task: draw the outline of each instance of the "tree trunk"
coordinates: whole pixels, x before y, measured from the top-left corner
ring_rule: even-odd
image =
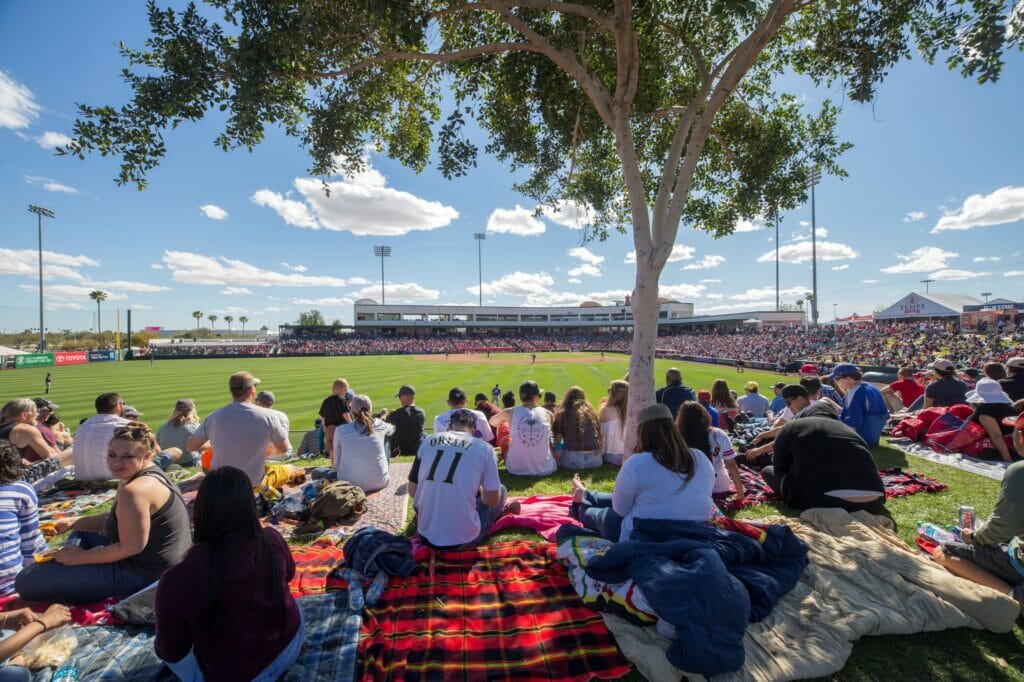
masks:
[[[629,394],[625,432],[625,451],[627,455],[634,452],[637,438],[637,413],[643,408],[653,403],[655,393],[653,368],[654,364],[660,306],[658,302],[659,292],[658,283],[661,267],[653,267],[649,259],[641,257],[638,252],[635,286],[631,299],[634,328],[629,369]]]
[[[103,348],[102,339],[103,341],[102,334],[101,309],[101,305],[100,301],[97,301],[97,327],[98,345],[101,350]]]

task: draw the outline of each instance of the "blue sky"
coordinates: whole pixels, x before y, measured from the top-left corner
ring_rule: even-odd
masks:
[[[304,171],[310,162],[295,141],[273,131],[255,153],[218,151],[212,141],[221,128],[216,117],[170,133],[167,157],[143,192],[115,185],[116,161],[93,156],[85,162],[54,156],[51,146],[70,133],[78,102],[119,105],[129,95],[119,78],[118,40],[139,48],[148,34],[144,2],[75,3],[14,0],[0,4],[0,217],[4,238],[0,250],[0,329],[20,330],[37,324],[36,218],[25,210],[30,202],[55,210],[57,219],[45,222],[47,328],[86,329],[95,324],[89,289],[108,290],[103,326],[112,327],[113,307],[132,308],[136,326],[189,327],[192,311],[250,317],[249,328],[292,321],[300,311],[318,307],[329,318],[351,322],[353,299],[379,296],[380,261],[371,255],[374,244],[389,244],[393,250],[385,265],[389,302],[476,303],[477,279],[475,232],[488,232],[483,251],[484,301],[502,305],[561,304],[621,298],[632,287],[631,238],[618,234],[580,250],[580,233],[572,216],[532,217],[536,204],[512,191],[509,170],[485,157],[470,177],[448,182],[431,168],[418,176],[383,156],[370,156],[370,170],[356,178],[336,178],[328,200]],[[919,60],[896,67],[871,106],[843,103],[840,135],[856,145],[843,159],[849,179],[825,178],[817,191],[820,315],[828,321],[836,304],[840,316],[888,305],[930,276],[932,291],[979,295],[983,291],[1018,300],[1024,295],[1024,136],[1019,131],[1024,102],[1024,55],[1014,53],[999,83],[982,86]],[[774,230],[755,228],[718,241],[682,225],[674,258],[662,274],[662,294],[694,303],[697,314],[771,308],[774,304]],[[781,231],[783,301],[792,302],[811,285],[808,206],[784,216]],[[803,83],[802,94],[812,101],[830,94]]]

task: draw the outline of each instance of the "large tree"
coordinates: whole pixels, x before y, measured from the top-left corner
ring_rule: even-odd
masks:
[[[68,154],[114,154],[122,159],[118,182],[145,186],[146,174],[165,156],[164,131],[214,112],[225,112],[224,130],[214,142],[223,149],[251,148],[263,140],[268,125],[280,126],[310,151],[312,173],[322,177],[360,170],[366,143],[419,171],[436,155],[437,167],[448,177],[472,173],[479,147],[463,133],[470,119],[488,135],[485,150],[526,176],[514,189],[553,209],[594,216],[588,237],[604,238],[611,229],[631,230],[636,253],[636,275],[631,299],[635,323],[630,370],[630,416],[653,399],[653,360],[658,320],[658,282],[682,223],[723,237],[737,222],[795,207],[804,200],[810,168],[842,175],[837,159],[847,146],[835,137],[837,109],[830,102],[806,112],[800,98],[779,87],[786,75],[804,75],[821,84],[840,83],[847,98],[866,103],[894,64],[911,56],[914,45],[929,62],[942,55],[949,67],[985,82],[999,77],[1004,49],[1021,46],[1024,8],[1013,10],[1010,0],[578,0],[572,3],[552,0],[302,0],[286,1],[206,0],[212,11],[149,9],[152,34],[143,50],[121,46],[134,99],[120,107],[83,105]]]

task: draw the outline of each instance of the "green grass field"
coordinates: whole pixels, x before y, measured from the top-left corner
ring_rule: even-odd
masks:
[[[505,391],[530,378],[560,395],[571,385],[580,385],[596,405],[610,381],[627,373],[628,357],[609,354],[604,362],[596,355],[574,353],[538,354],[538,363],[531,367],[528,355],[495,355],[491,358],[452,356],[447,362],[441,356],[430,359],[401,356],[375,357],[163,360],[151,365],[147,362],[103,363],[50,369],[54,377],[50,398],[61,405],[59,413],[72,430],[81,418],[94,415],[93,400],[99,392],[116,391],[145,414],[144,420],[156,427],[166,419],[176,399],[187,397],[195,399],[202,417],[228,401],[227,378],[233,371],[248,370],[263,380],[261,387],[273,391],[279,400],[275,406],[290,415],[295,442],[301,437],[300,429],[309,428],[334,378],[345,377],[356,392],[370,395],[376,409],[397,406],[396,392],[404,382],[417,387],[417,403],[427,411],[429,425],[433,416],[445,409],[448,389],[460,385],[471,397],[478,392],[488,394],[496,382]],[[907,680],[1010,679],[1024,681],[1024,630],[1020,621],[1012,633],[998,634],[964,629],[902,637],[869,637],[858,642],[845,669],[834,680],[888,680],[898,676]],[[989,516],[998,493],[998,482],[930,462],[906,457],[901,451],[883,446],[873,452],[880,468],[900,466],[944,481],[950,489],[940,494],[921,494],[890,501],[887,505],[903,540],[912,543],[916,520],[953,521],[959,504],[973,504],[980,519]],[[685,383],[698,389],[709,388],[714,379],[723,378],[737,391],[748,380],[758,381],[767,396],[778,375],[751,370],[739,375],[732,367],[657,361],[656,377],[674,363],[682,369]],[[47,367],[0,372],[0,400],[41,395]],[[567,493],[572,473],[561,471],[540,480],[501,474],[512,495]],[[607,465],[586,475],[589,487],[610,492],[617,470]],[[741,511],[739,518],[757,518],[791,511],[772,504]]]

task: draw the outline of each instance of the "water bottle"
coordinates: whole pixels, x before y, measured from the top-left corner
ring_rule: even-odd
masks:
[[[79,679],[79,673],[77,667],[74,663],[68,663],[57,670],[52,677],[52,682],[77,682]]]
[[[931,539],[937,543],[941,544],[955,542],[957,541],[956,535],[933,523],[920,521],[917,525],[918,534]]]

